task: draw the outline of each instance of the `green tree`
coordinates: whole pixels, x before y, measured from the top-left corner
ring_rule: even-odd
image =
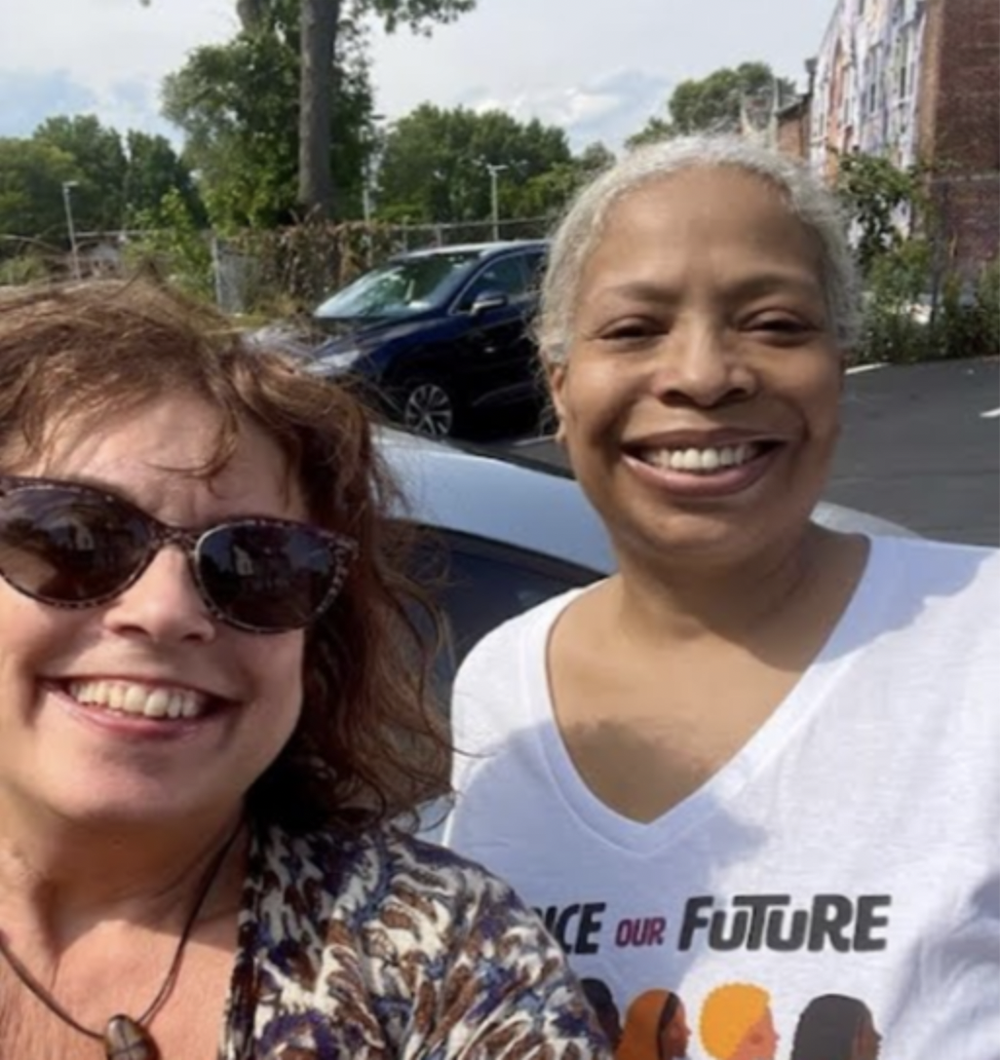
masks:
[[[258,5],[240,5],[244,27],[231,42],[195,49],[182,69],[167,77],[163,87],[163,113],[185,132],[184,158],[199,175],[199,185],[213,223],[223,227],[270,226],[289,222],[299,214],[297,128],[299,71],[298,34],[298,0],[259,0]],[[366,55],[359,27],[346,27],[339,38],[337,126],[330,130],[331,168],[340,186],[353,192],[358,201],[372,105]]]
[[[286,46],[290,44],[289,29],[294,25],[298,49],[294,68],[297,88],[296,201],[299,213],[331,218],[337,211],[338,171],[343,168],[339,155],[349,143],[350,107],[344,107],[348,86],[367,88],[367,58],[359,47],[365,18],[375,17],[389,34],[405,24],[414,32],[429,33],[433,23],[445,23],[474,8],[476,0],[237,0],[236,7],[244,36],[256,38],[278,29]],[[188,119],[190,107],[199,105],[198,93],[167,79],[165,113],[184,127]],[[352,53],[363,58],[352,70],[344,62],[344,56]],[[188,64],[180,74],[190,74],[189,80],[199,80]],[[284,88],[284,78],[275,83],[277,92]],[[285,179],[279,179],[272,191],[277,192]],[[250,215],[260,210],[251,206]],[[151,0],[139,0],[146,7]]]
[[[0,235],[33,238],[59,245],[66,243],[67,229],[63,195],[63,183],[80,179],[80,171],[74,157],[66,151],[52,144],[31,139],[3,138],[0,142]]]
[[[475,6],[475,0],[300,0],[301,8],[298,183],[299,200],[307,210],[330,216],[334,213],[334,177],[331,157],[332,131],[336,122],[337,63],[339,36],[344,26],[356,25],[368,15],[380,20],[386,32],[392,33],[403,23],[414,32],[429,32],[434,22],[450,22]],[[251,6],[259,7],[267,0],[256,0]]]
[[[110,231],[122,228],[124,212],[124,190],[127,167],[127,161],[121,137],[117,130],[104,126],[95,115],[50,117],[37,127],[32,137],[35,142],[57,148],[73,158],[76,164],[78,185],[73,191],[73,210],[78,231]]]
[[[667,137],[702,132],[737,132],[746,120],[760,128],[776,110],[795,97],[795,86],[789,79],[776,77],[768,63],[746,62],[734,68],[721,68],[701,79],[690,79],[678,83],[666,105],[667,117],[653,116],[642,130],[628,140],[629,146]]]
[[[138,212],[155,211],[168,193],[176,192],[195,225],[204,225],[205,215],[190,174],[166,138],[129,130],[123,147],[119,132],[102,126],[94,117],[75,118],[55,117],[44,122],[29,139],[0,139],[0,233],[64,243],[68,235],[64,185],[72,183],[70,194],[74,224],[78,233],[119,231]]]
[[[127,166],[124,191],[125,210],[128,226],[133,228],[138,214],[148,215],[160,209],[168,195],[177,202],[170,207],[171,214],[176,214],[178,207],[186,212],[195,228],[203,228],[207,223],[207,214],[189,169],[180,158],[170,142],[164,137],[130,129],[126,135]]]
[[[615,162],[616,156],[603,142],[593,142],[585,147],[578,157],[577,162],[579,168],[585,175],[593,175],[609,167]]]
[[[155,210],[168,192],[176,191],[195,224],[205,224],[205,213],[194,186],[190,170],[183,163],[166,137],[130,130],[123,136],[116,129],[102,125],[94,115],[49,117],[32,134],[32,144],[52,149],[73,160],[72,175],[64,179],[73,180],[72,207],[77,232],[110,232],[122,229],[136,212]],[[55,203],[62,204],[61,188]]]
[[[134,268],[151,268],[194,295],[208,299],[212,294],[212,258],[211,247],[206,233],[198,227],[189,205],[177,188],[169,188],[153,209],[137,211],[134,222],[139,234],[130,237],[126,245],[126,257]]]
[[[901,246],[904,241],[903,221],[909,221],[912,214],[919,209],[922,200],[920,175],[917,169],[903,170],[884,157],[855,152],[840,157],[836,186],[856,233],[858,261],[864,275],[870,276],[877,263]]]
[[[492,206],[490,166],[506,167],[497,171],[497,194],[501,213],[506,216],[531,216],[548,210],[556,197],[561,205],[566,193],[552,190],[558,186],[553,174],[562,167],[571,175],[567,183],[576,181],[572,155],[563,129],[545,126],[536,119],[523,124],[501,111],[476,112],[464,107],[447,110],[425,103],[395,123],[386,135],[379,170],[380,217],[408,216],[412,221],[437,222],[478,221],[490,217]]]

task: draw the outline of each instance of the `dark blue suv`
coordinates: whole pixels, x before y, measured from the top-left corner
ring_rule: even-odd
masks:
[[[315,369],[324,373],[344,374],[362,383],[389,415],[411,430],[434,437],[461,434],[483,420],[508,410],[540,407],[542,390],[535,348],[527,324],[537,304],[537,292],[547,248],[542,240],[433,247],[399,255],[372,269],[322,303],[313,313],[315,324],[329,336],[312,354]]]

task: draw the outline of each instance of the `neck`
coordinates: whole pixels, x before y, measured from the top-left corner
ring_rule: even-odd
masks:
[[[165,825],[136,822],[99,825],[53,819],[45,814],[10,814],[7,802],[0,797],[0,926],[17,925],[57,952],[65,942],[97,922],[118,919],[162,925],[185,915],[211,864],[239,826],[239,811]],[[202,915],[238,898],[244,845],[238,836],[225,859],[235,866],[224,865]]]
[[[619,629],[637,640],[670,638],[673,642],[718,637],[740,644],[767,637],[767,631],[795,618],[798,603],[823,590],[824,585],[839,583],[859,570],[864,551],[863,539],[847,538],[811,524],[797,539],[780,542],[765,552],[727,561],[707,561],[702,557],[680,557],[664,564],[659,558],[621,557],[621,576],[616,582]]]

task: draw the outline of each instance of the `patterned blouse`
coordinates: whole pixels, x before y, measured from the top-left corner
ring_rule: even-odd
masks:
[[[388,828],[353,837],[330,831],[298,838],[271,827],[254,834],[239,926],[238,947],[219,1060],[571,1060],[611,1057],[559,948],[505,884],[451,853]]]

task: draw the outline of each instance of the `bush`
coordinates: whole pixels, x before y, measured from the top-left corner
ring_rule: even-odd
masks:
[[[885,362],[908,363],[933,357],[933,331],[920,311],[928,284],[931,251],[928,242],[920,239],[909,239],[872,261],[868,271],[868,285],[864,295],[861,338],[856,358],[863,362]]]
[[[988,356],[1000,355],[1000,256],[983,268],[976,286],[974,307],[980,332],[981,354]]]
[[[157,210],[140,212],[133,221],[141,234],[131,238],[126,246],[125,256],[128,266],[135,271],[151,270],[196,297],[211,300],[214,296],[212,251],[209,238],[199,229],[179,192],[174,188],[165,194]]]
[[[864,298],[861,339],[856,358],[863,362],[911,363],[924,360],[965,358],[1000,354],[1000,260],[995,260],[983,269],[976,283],[971,285],[956,273],[945,275],[934,298],[932,294],[929,245],[924,240],[910,239],[872,262]]]
[[[43,281],[49,277],[49,265],[41,254],[30,251],[0,262],[0,286],[18,286]]]

